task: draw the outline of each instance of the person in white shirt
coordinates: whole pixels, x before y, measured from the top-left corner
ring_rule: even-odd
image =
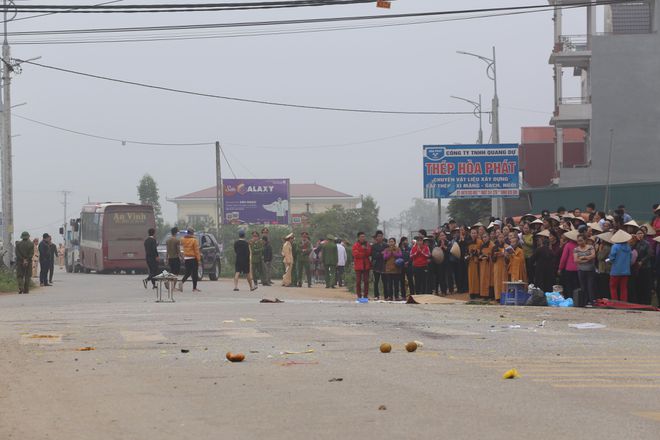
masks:
[[[338,261],[336,271],[336,284],[340,287],[344,287],[344,272],[347,260],[347,255],[346,248],[342,244],[341,239],[337,239],[336,242],[338,253]]]

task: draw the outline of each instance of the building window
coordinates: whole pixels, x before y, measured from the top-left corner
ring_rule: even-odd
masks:
[[[190,214],[192,215],[188,215],[188,222],[190,226],[197,225],[204,225],[209,223],[211,219],[208,215],[194,214]]]

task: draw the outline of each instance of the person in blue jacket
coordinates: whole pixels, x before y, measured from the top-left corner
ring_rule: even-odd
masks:
[[[615,300],[628,301],[628,282],[631,272],[631,266],[632,250],[628,243],[633,237],[623,230],[618,230],[611,238],[613,245],[608,259],[611,264],[610,279],[610,289],[611,299]],[[620,297],[618,294],[620,288]]]

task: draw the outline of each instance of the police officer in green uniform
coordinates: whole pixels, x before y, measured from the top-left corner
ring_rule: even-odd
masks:
[[[258,232],[252,232],[250,243],[249,241],[251,252],[251,266],[252,278],[255,286],[258,285],[258,280],[261,279],[262,285],[264,285],[263,268],[263,260],[264,242],[261,240]]]
[[[326,288],[334,288],[336,283],[336,269],[338,262],[338,251],[334,236],[328,235],[326,240],[322,247],[322,260],[325,271]]]
[[[297,247],[297,273],[296,278],[298,287],[302,287],[304,281],[306,280],[309,288],[311,285],[311,270],[310,255],[313,250],[313,246],[307,232],[301,232],[302,239],[300,243]]]
[[[34,255],[34,244],[29,240],[30,236],[28,232],[23,232],[21,235],[21,240],[16,242],[16,250],[15,248],[16,261],[17,281],[19,294],[25,294],[29,293],[29,289],[32,273],[32,262]]]

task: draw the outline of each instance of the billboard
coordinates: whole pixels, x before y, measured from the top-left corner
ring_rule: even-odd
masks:
[[[517,198],[519,194],[519,175],[518,152],[519,146],[515,144],[485,144],[483,145],[427,145],[423,146],[424,156],[423,160],[424,192],[424,198],[434,199],[443,198]]]
[[[223,210],[224,214],[223,223],[228,224],[258,224],[285,225],[289,224],[289,207],[290,203],[289,190],[289,179],[223,179]]]

